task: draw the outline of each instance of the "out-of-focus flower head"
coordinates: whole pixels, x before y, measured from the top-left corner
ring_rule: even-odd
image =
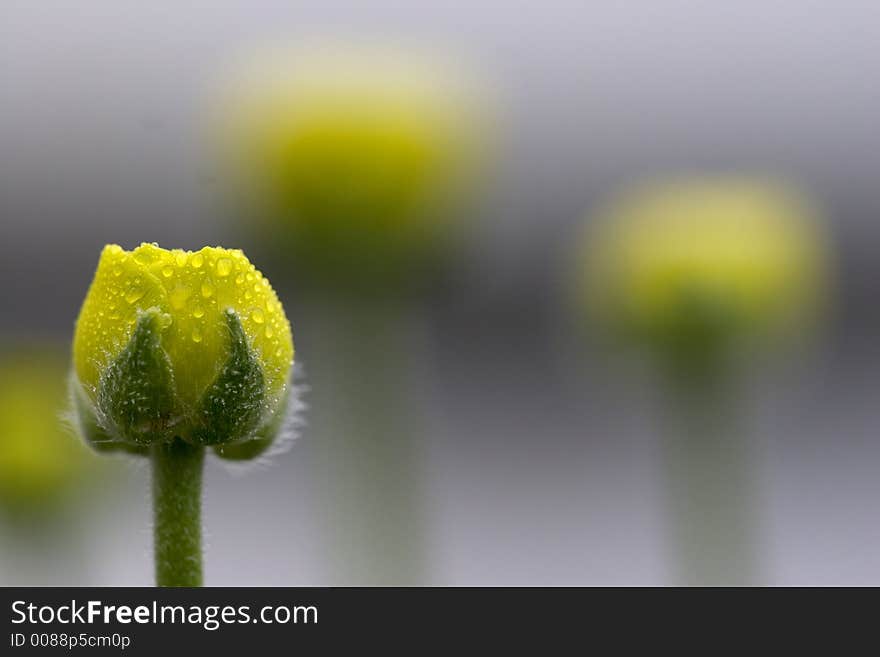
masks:
[[[457,205],[475,172],[474,162],[480,150],[481,104],[476,88],[463,72],[426,54],[371,45],[327,44],[269,49],[257,53],[233,73],[222,102],[221,136],[238,187],[267,222],[263,225],[287,252],[290,262],[308,275],[346,281],[401,275],[437,253],[450,234]]]
[[[770,182],[732,178],[707,178],[643,186],[623,196],[588,233],[583,273],[590,311],[604,323],[639,340],[688,349],[713,346],[735,339],[798,331],[816,315],[826,290],[827,260],[825,238],[816,221],[816,213],[803,195],[792,189]]]
[[[198,251],[166,250],[152,244],[143,244],[129,253],[115,244],[105,247],[76,325],[73,349],[74,371],[71,384],[80,431],[93,448],[143,452],[156,441],[169,441],[177,437],[191,443],[212,446],[219,455],[230,458],[253,457],[271,444],[286,408],[293,349],[290,325],[269,281],[252,265],[241,251],[208,246]]]
[[[67,367],[66,360],[52,349],[28,346],[0,354],[0,506],[14,516],[31,516],[55,509],[75,495],[89,478],[90,468],[95,468],[91,456],[63,425],[62,414],[66,407],[65,375]]]

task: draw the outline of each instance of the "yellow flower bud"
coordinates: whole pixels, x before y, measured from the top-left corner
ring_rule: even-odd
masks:
[[[76,325],[73,348],[74,382],[80,413],[91,411],[94,417],[81,419],[81,426],[93,418],[92,432],[101,432],[92,442],[141,446],[176,436],[192,442],[215,445],[252,439],[264,427],[272,424],[286,397],[293,354],[292,332],[282,306],[268,281],[240,251],[208,246],[198,251],[166,250],[152,244],[143,244],[129,253],[115,244],[105,247]]]
[[[707,179],[644,187],[622,198],[588,236],[585,273],[589,305],[596,315],[622,330],[654,341],[677,342],[759,334],[791,328],[815,313],[825,288],[825,243],[815,221],[815,213],[801,195],[778,185],[737,179]]]
[[[394,269],[401,258],[417,259],[450,229],[449,210],[470,173],[477,148],[476,94],[458,73],[411,52],[397,52],[379,48],[331,47],[265,51],[250,60],[232,80],[223,106],[222,139],[241,185],[297,251],[295,263],[310,270]]]

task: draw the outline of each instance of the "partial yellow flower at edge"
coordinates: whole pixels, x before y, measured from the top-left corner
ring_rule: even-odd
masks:
[[[67,360],[51,346],[23,345],[5,345],[0,356],[0,506],[6,510],[33,513],[35,509],[47,509],[67,500],[95,473],[96,462],[88,451],[65,430],[62,419],[66,399],[64,382]]]
[[[277,406],[284,396],[294,353],[290,326],[280,302],[269,283],[240,250],[206,247],[198,251],[168,250],[146,243],[129,252],[116,245],[108,245],[103,250],[95,276],[77,321],[74,339],[74,366],[78,381],[94,403],[101,375],[127,345],[141,313],[153,308],[160,310],[161,345],[169,357],[178,397],[185,404],[194,406],[229,357],[230,337],[224,313],[228,308],[235,311],[263,370],[269,406]]]
[[[733,178],[707,178],[644,186],[625,196],[610,208],[597,228],[589,231],[585,252],[588,303],[594,314],[637,334],[668,338],[695,320],[693,303],[708,304],[727,334],[753,334],[799,328],[820,309],[827,287],[827,246],[812,206],[795,190],[770,182]]]

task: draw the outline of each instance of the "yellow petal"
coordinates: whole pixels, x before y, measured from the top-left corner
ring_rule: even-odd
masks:
[[[229,336],[224,312],[230,308],[237,313],[250,343],[263,369],[270,406],[276,404],[283,396],[293,358],[293,346],[290,326],[281,304],[269,283],[240,250],[206,247],[198,251],[168,250],[146,243],[129,252],[116,245],[109,245],[103,250],[96,273],[77,322],[74,340],[74,365],[78,379],[93,400],[103,371],[129,342],[138,314],[153,307],[161,311],[162,346],[169,356],[178,394],[183,405],[193,405],[215,377],[229,355]]]

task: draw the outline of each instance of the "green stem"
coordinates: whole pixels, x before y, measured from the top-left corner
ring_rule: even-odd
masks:
[[[158,443],[152,447],[151,454],[153,474],[154,540],[156,582],[158,586],[177,587],[194,587],[202,585],[201,517],[201,490],[204,447],[190,445],[176,437],[171,443]]]
[[[739,427],[740,421],[732,374],[723,361],[710,361],[698,367],[674,367],[667,371],[670,396],[670,425],[666,442],[672,511],[680,563],[682,583],[690,585],[748,585],[756,579],[756,558],[754,540],[755,523],[747,442]]]
[[[412,410],[411,372],[414,337],[406,306],[375,300],[370,303],[316,302],[309,306],[309,331],[301,328],[310,356],[308,375],[315,394],[310,395],[310,433],[318,437],[310,443],[316,461],[313,468],[322,515],[327,518],[325,529],[326,557],[335,585],[412,585],[425,582],[425,555],[419,443]]]

